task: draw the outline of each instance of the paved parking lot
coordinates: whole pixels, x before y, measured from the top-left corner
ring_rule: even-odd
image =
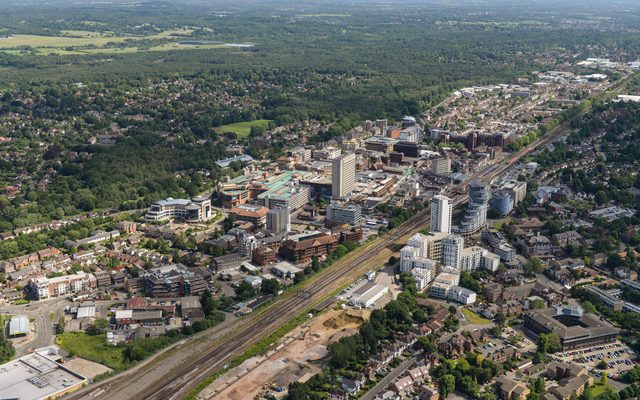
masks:
[[[567,362],[575,362],[585,365],[594,376],[600,377],[602,370],[595,367],[602,361],[608,362],[607,373],[609,377],[615,379],[634,367],[637,363],[637,354],[631,349],[623,343],[617,341],[610,344],[598,346],[591,348],[570,351],[554,354],[553,357],[559,360]]]

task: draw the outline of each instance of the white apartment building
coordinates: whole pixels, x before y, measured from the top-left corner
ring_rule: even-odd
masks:
[[[75,274],[56,277],[52,278],[40,277],[34,279],[29,282],[29,289],[33,297],[38,300],[47,299],[53,297],[69,295],[84,291],[97,287],[97,281],[94,275],[80,271]]]
[[[482,268],[489,271],[493,273],[497,271],[500,264],[500,256],[494,253],[487,251],[487,252],[483,257],[483,261]]]
[[[411,270],[412,277],[414,278],[416,286],[419,291],[422,291],[426,289],[428,285],[433,279],[435,272],[435,264],[433,268],[419,268],[417,267]]]
[[[450,198],[442,195],[435,195],[431,201],[431,232],[442,232],[451,233],[452,217],[452,212],[453,206]]]
[[[410,245],[405,245],[400,251],[400,272],[410,272],[414,266],[414,262],[415,258],[419,256],[419,252],[418,248]]]
[[[430,255],[439,254],[440,250],[436,251],[435,250],[434,236],[417,233],[408,240],[407,245],[402,248],[400,252],[400,268],[401,272],[408,272],[415,268],[420,268],[435,269],[436,262]],[[439,244],[441,234],[436,235]]]
[[[500,261],[500,257],[479,246],[474,246],[462,249],[461,266],[461,271],[475,271],[481,269],[485,269],[492,272],[496,272]]]
[[[460,271],[454,268],[449,268],[445,267],[442,272],[439,273],[433,281],[430,288],[429,293],[431,297],[444,299],[448,297],[449,290],[453,287],[459,285],[460,275]]]
[[[458,286],[453,286],[448,290],[447,298],[451,300],[465,305],[472,304],[476,302],[477,295],[474,291]]]
[[[417,248],[418,256],[428,257],[428,250],[429,252],[428,245],[429,241],[427,236],[419,233],[416,233],[408,240],[407,245]]]
[[[462,259],[462,255],[464,244],[464,240],[462,237],[455,235],[448,235],[442,242],[442,262],[445,266],[449,266],[457,268],[461,268]]]
[[[356,164],[356,158],[355,154],[349,154],[332,159],[332,196],[335,198],[344,198],[350,195],[355,188]]]
[[[485,183],[474,179],[468,186],[468,190],[469,200],[466,212],[460,225],[454,229],[455,232],[464,235],[470,235],[478,231],[486,225],[487,215],[490,197],[490,193],[489,186]]]
[[[460,267],[462,271],[468,272],[477,270],[481,268],[483,263],[483,257],[487,250],[478,246],[463,248],[461,258],[461,263]]]

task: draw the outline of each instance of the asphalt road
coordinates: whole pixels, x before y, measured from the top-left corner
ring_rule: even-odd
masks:
[[[413,365],[416,361],[415,357],[410,357],[402,362],[399,366],[394,369],[376,383],[377,384],[359,399],[364,400],[372,400],[379,394],[383,393],[388,386],[397,378]]]
[[[19,315],[25,315],[30,318],[34,318],[33,326],[35,330],[35,338],[25,343],[15,343],[16,353],[18,357],[28,354],[35,349],[48,346],[53,344],[54,336],[53,324],[50,317],[50,313],[53,312],[57,315],[61,315],[68,302],[63,298],[57,298],[48,300],[30,303],[26,305],[7,305],[2,307],[2,314]]]

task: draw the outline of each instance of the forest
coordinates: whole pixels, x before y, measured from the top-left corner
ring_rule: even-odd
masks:
[[[619,11],[638,4],[621,0],[604,9],[595,2],[569,2],[546,13],[544,4],[517,5],[507,2],[460,3],[454,8],[438,2],[408,2],[394,8],[383,2],[343,3],[273,1],[260,3],[185,1],[181,4],[154,0],[133,5],[118,1],[111,4],[55,1],[45,4],[9,1],[0,3],[0,179],[0,187],[20,188],[15,196],[0,195],[0,231],[104,208],[130,209],[143,207],[164,196],[189,196],[212,187],[224,174],[213,163],[227,156],[226,148],[237,138],[216,128],[232,123],[268,120],[276,127],[316,120],[331,128],[307,139],[311,143],[325,140],[363,120],[385,117],[395,120],[405,115],[420,115],[459,87],[511,81],[580,57],[606,56],[628,62],[640,57],[640,35],[637,14]],[[251,43],[254,47],[242,47],[106,54],[75,54],[71,47],[66,54],[43,55],[26,49],[16,52],[3,49],[2,41],[14,35],[58,36],[70,31],[141,37],[175,29],[188,31],[189,39],[229,43]],[[260,134],[240,139],[252,156],[277,157],[281,152],[282,143],[260,144]],[[93,145],[96,135],[118,134],[115,146]],[[118,46],[134,46],[133,42],[123,41]]]

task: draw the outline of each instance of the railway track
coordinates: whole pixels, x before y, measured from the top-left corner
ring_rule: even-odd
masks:
[[[358,250],[333,266],[317,275],[301,287],[308,295],[302,298],[293,294],[278,300],[266,310],[243,321],[238,329],[220,339],[217,346],[197,357],[165,373],[162,378],[130,398],[132,400],[174,400],[186,395],[191,389],[248,349],[252,345],[266,337],[292,318],[306,310],[324,297],[376,266],[371,263],[372,255],[394,246],[399,238],[416,232],[429,221],[428,210],[423,210],[387,235],[376,242]],[[585,115],[591,108],[587,108],[520,151],[497,164],[495,168],[476,174],[446,192],[451,194],[455,189],[464,188],[471,179],[480,179],[488,182],[501,175],[521,159],[535,150],[556,140],[565,133],[571,122]],[[109,398],[109,390],[113,385],[124,384],[116,378],[69,396],[71,400]],[[451,196],[453,205],[457,207],[466,202],[466,195]],[[628,77],[607,91],[619,90],[625,86],[630,78]],[[126,372],[121,375],[126,380]]]

